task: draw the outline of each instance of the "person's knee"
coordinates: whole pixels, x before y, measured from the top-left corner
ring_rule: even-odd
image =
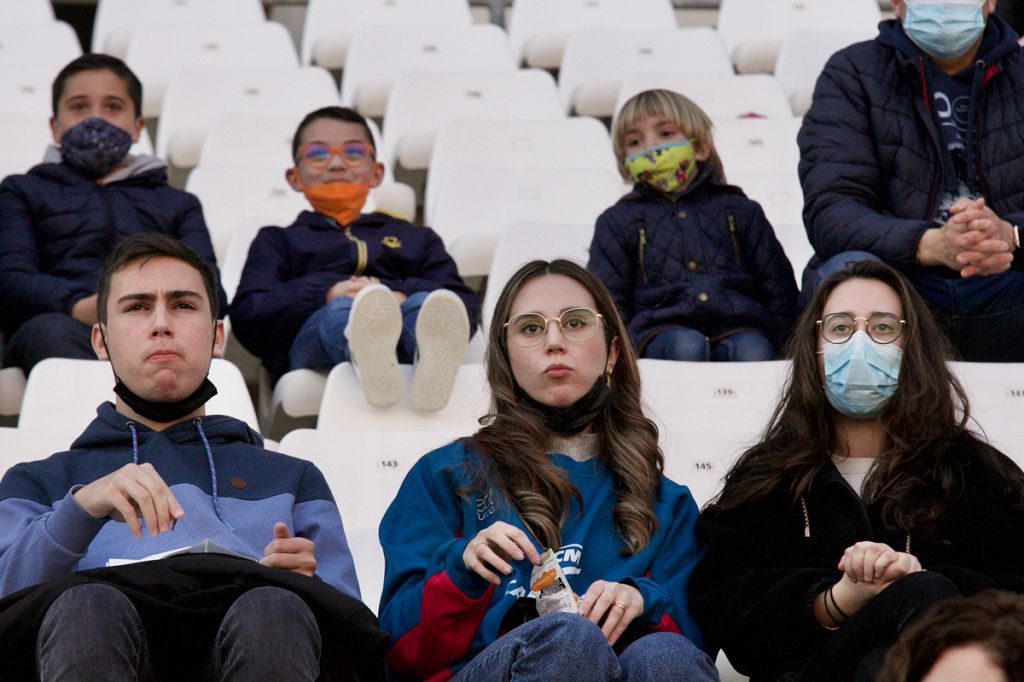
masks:
[[[931,571],[923,570],[908,574],[896,580],[886,589],[891,590],[915,600],[926,600],[930,603],[959,595],[959,591],[954,583],[944,575]]]
[[[679,328],[668,330],[660,333],[649,343],[647,357],[659,359],[683,361],[706,361],[708,357],[708,342],[706,337],[696,330]]]
[[[130,618],[137,615],[129,599],[119,590],[109,585],[98,583],[91,583],[72,587],[62,593],[53,603],[47,611],[47,620],[59,613],[61,618],[70,616],[100,622]]]
[[[694,680],[713,679],[717,678],[714,664],[707,654],[682,635],[677,633],[660,632],[645,635],[627,647],[620,658],[625,679],[634,680],[685,679]]]
[[[308,628],[317,626],[311,610],[303,599],[289,590],[277,587],[265,586],[249,590],[237,598],[229,611],[237,622],[263,629],[269,627],[282,630],[290,630],[296,627]]]
[[[766,361],[775,360],[776,354],[770,341],[762,335],[757,333],[739,333],[722,341],[721,345],[726,348],[725,359],[729,361],[742,362]]]
[[[91,330],[89,326],[63,313],[44,313],[31,318],[20,326],[10,339],[5,339],[4,364],[22,367],[27,370],[42,360],[51,357],[82,359],[96,359],[90,340]]]
[[[533,631],[530,639],[544,641],[558,640],[557,655],[565,665],[576,665],[581,659],[596,663],[614,655],[601,629],[595,624],[580,615],[569,613],[555,613],[546,615],[537,620],[538,625]]]

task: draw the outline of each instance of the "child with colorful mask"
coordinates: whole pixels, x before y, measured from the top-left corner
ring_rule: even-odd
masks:
[[[897,270],[876,261],[860,261],[826,279],[796,323],[788,350],[793,371],[762,441],[745,452],[727,476],[722,493],[698,518],[697,536],[708,548],[692,574],[688,592],[694,617],[714,646],[720,646],[736,669],[756,680],[894,680],[878,673],[888,648],[931,604],[993,587],[1024,592],[1024,474],[1012,461],[969,430],[970,413],[963,390],[946,363],[950,346],[918,292]]]
[[[627,101],[613,123],[613,146],[624,177],[635,181],[634,189],[598,218],[590,251],[589,268],[607,284],[628,323],[630,335],[641,357],[693,361],[753,361],[774,359],[787,337],[796,312],[797,291],[792,268],[760,206],[744,196],[740,189],[726,184],[724,170],[713,144],[711,121],[703,110],[684,96],[664,89],[640,93]]]
[[[302,212],[290,227],[264,227],[252,243],[231,310],[232,325],[240,341],[263,361],[265,367],[275,376],[300,368],[326,369],[350,360],[356,366],[367,402],[376,407],[388,407],[400,399],[405,389],[398,362],[416,364],[409,397],[416,408],[432,412],[446,405],[476,318],[478,298],[458,276],[457,267],[434,231],[379,212],[362,214],[369,190],[381,184],[385,166],[376,160],[372,134],[364,118],[350,109],[333,106],[310,112],[299,125],[292,142],[294,166],[286,171],[286,179],[294,190],[303,193],[314,210]]]
[[[145,122],[141,116],[142,86],[136,75],[119,59],[101,54],[85,54],[66,65],[53,81],[51,127],[55,144],[47,149],[42,162],[23,175],[10,175],[0,186],[0,328],[6,341],[4,364],[29,369],[47,357],[95,359],[90,340],[91,326],[97,321],[96,288],[102,264],[115,245],[134,233],[159,232],[173,236],[199,253],[203,260],[216,271],[215,257],[198,198],[168,185],[166,163],[152,156],[130,154],[130,146],[138,140]],[[223,309],[227,302],[221,289],[219,306]]]

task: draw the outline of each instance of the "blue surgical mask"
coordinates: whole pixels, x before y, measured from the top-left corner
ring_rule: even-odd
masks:
[[[856,331],[847,342],[840,344],[825,343],[823,352],[825,381],[824,388],[828,401],[837,411],[851,418],[862,419],[872,418],[881,413],[897,389],[903,349],[893,345],[875,343],[864,331]]]
[[[100,178],[106,176],[120,165],[128,153],[132,144],[132,138],[129,133],[99,117],[91,117],[80,122],[63,133],[60,142],[60,150],[63,161],[85,176],[91,178]]]
[[[907,9],[902,25],[909,38],[923,51],[933,57],[945,60],[953,59],[965,53],[975,42],[984,29],[985,21],[982,11],[982,3],[977,0],[943,0],[932,2],[919,0],[907,3]]]

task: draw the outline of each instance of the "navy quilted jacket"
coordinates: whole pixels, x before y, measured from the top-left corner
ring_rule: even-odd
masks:
[[[956,180],[930,105],[927,59],[906,35],[897,19],[880,23],[878,38],[843,49],[831,57],[817,82],[812,103],[798,136],[801,155],[799,170],[805,198],[804,221],[817,255],[808,267],[846,250],[866,250],[910,274],[926,271],[915,264],[917,246],[923,232],[931,226],[943,189]],[[968,185],[975,186],[999,216],[1012,223],[1024,223],[1024,57],[1012,29],[994,14],[989,17],[973,74],[973,128],[967,144]],[[942,267],[929,269],[936,274],[957,275]],[[1015,258],[1014,267],[1024,267],[1024,258]]]
[[[75,302],[96,293],[100,268],[116,243],[131,235],[146,232],[161,232],[177,238],[193,249],[216,271],[214,252],[197,197],[167,185],[166,169],[154,169],[102,186],[62,163],[43,163],[32,168],[27,174],[8,176],[0,186],[0,327],[8,339],[25,320],[47,312],[69,313]],[[221,291],[221,311],[226,310],[226,299]]]
[[[303,323],[326,302],[326,293],[332,285],[353,275],[374,277],[391,289],[408,294],[444,289],[452,291],[462,299],[474,330],[478,309],[478,297],[459,277],[456,265],[445,249],[441,238],[430,228],[417,226],[382,213],[362,214],[344,230],[318,213],[304,210],[290,227],[263,227],[252,243],[236,294],[233,300],[230,315],[235,334],[246,347],[260,358],[271,373],[279,375],[287,371],[289,349]]]
[[[760,206],[745,196],[739,188],[717,182],[704,169],[685,193],[672,198],[641,184],[598,217],[587,266],[608,286],[627,322],[631,339],[640,351],[656,333],[670,327],[683,326],[695,329],[714,339],[742,329],[762,332],[779,351],[785,341],[795,317],[797,290],[791,266]]]

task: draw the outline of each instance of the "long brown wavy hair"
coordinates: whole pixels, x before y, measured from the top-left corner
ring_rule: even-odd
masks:
[[[975,441],[977,455],[1004,480],[1007,493],[1017,500],[1024,499],[1024,484],[1010,467],[968,430],[969,408],[965,392],[948,367],[949,343],[921,298],[900,272],[880,262],[862,261],[825,279],[796,323],[786,354],[792,361],[792,373],[760,443],[747,450],[730,471],[719,499],[708,509],[711,514],[742,505],[784,485],[789,488],[795,505],[828,461],[838,439],[832,410],[824,394],[817,364],[817,325],[827,300],[837,286],[852,279],[878,280],[898,294],[906,322],[898,388],[879,418],[886,441],[864,484],[864,505],[879,505],[882,521],[891,532],[930,532],[937,518],[962,489],[962,462],[953,457],[951,446],[958,441]]]
[[[509,318],[512,305],[525,283],[544,275],[563,275],[576,281],[593,296],[598,312],[603,316],[606,350],[616,337],[620,353],[611,375],[612,398],[592,426],[599,439],[599,456],[614,477],[618,500],[613,513],[628,556],[646,547],[658,525],[652,508],[663,469],[663,456],[658,444],[658,430],[654,423],[644,416],[640,402],[640,379],[635,353],[618,310],[606,287],[589,271],[568,260],[536,261],[526,264],[512,276],[499,297],[490,325],[486,367],[492,398],[490,413],[481,419],[482,428],[470,439],[479,453],[479,465],[472,475],[472,491],[484,490],[489,484],[497,487],[543,546],[556,548],[560,545],[561,527],[567,517],[572,496],[581,501],[578,491],[547,455],[547,447],[553,435],[535,412],[520,405],[525,393],[515,381],[509,358],[505,323]]]

